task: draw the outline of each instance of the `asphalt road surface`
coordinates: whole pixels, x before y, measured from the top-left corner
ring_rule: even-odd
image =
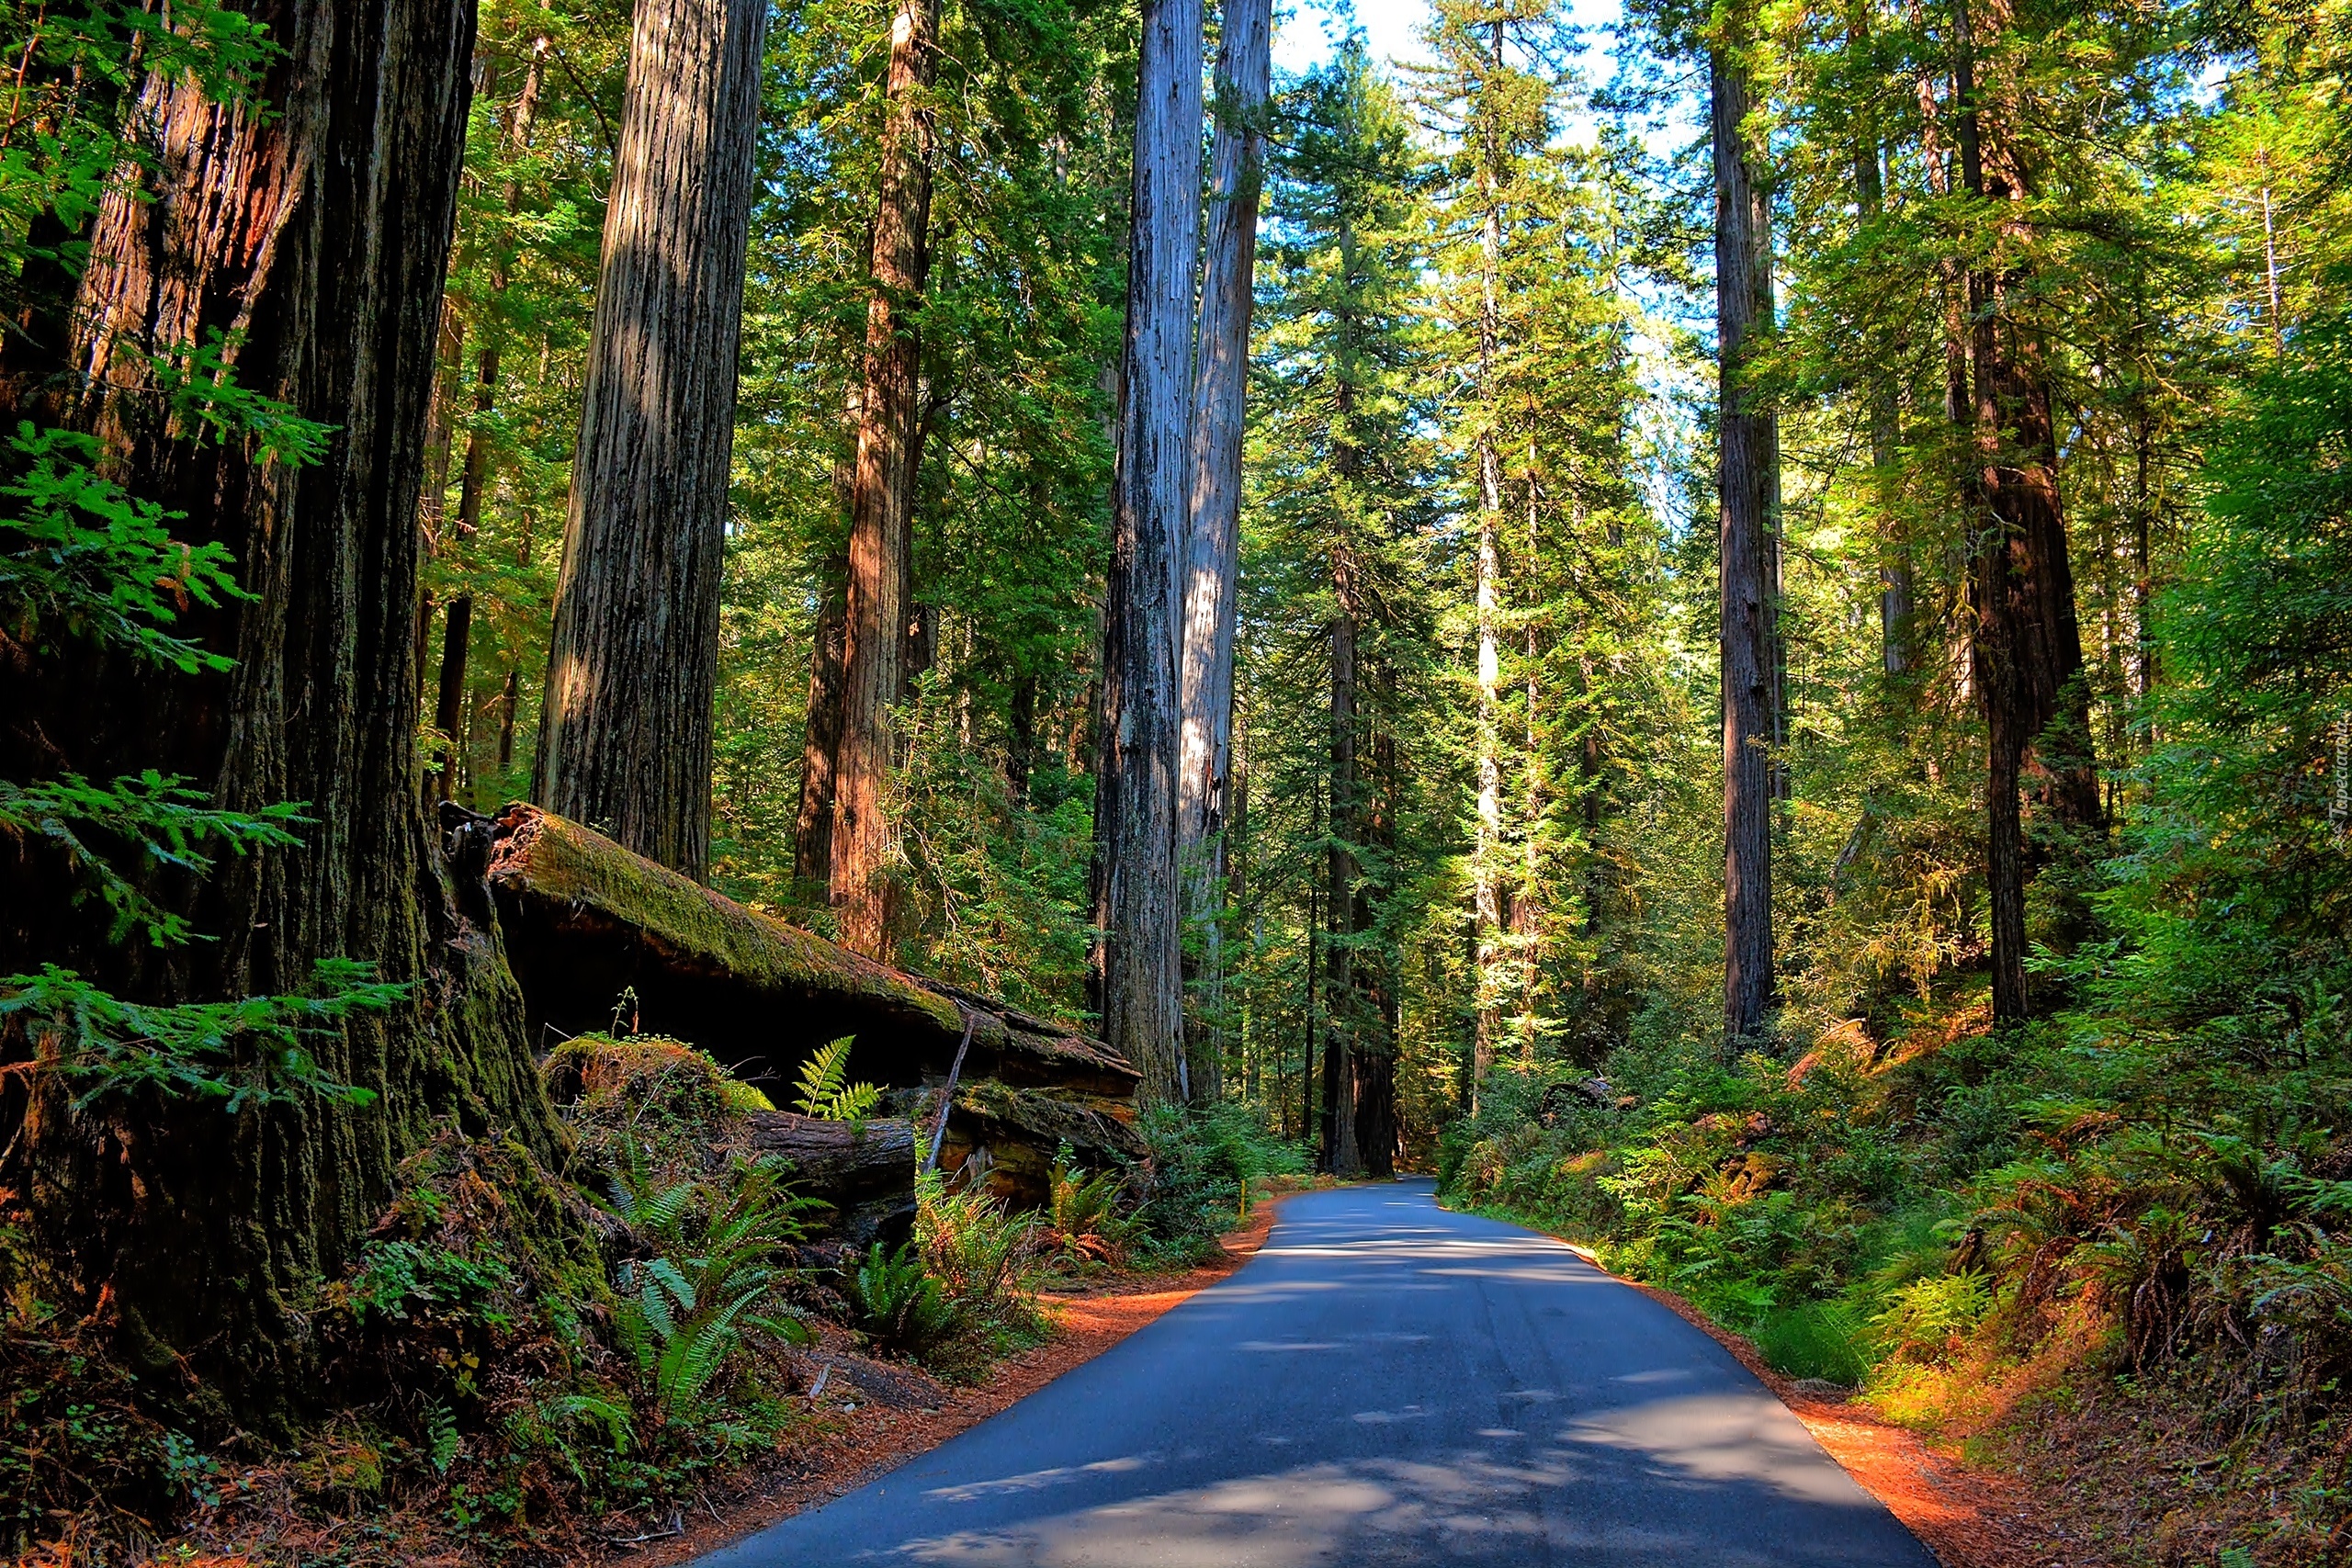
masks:
[[[1425,1181],[1308,1193],[1288,1201],[1266,1247],[1244,1269],[992,1419],[854,1493],[706,1557],[707,1568],[809,1568],[863,1562],[1189,1568],[1284,1568],[1310,1564],[1511,1564],[1933,1568],[1934,1558],[1818,1448],[1793,1416],[1713,1340],[1640,1292],[1612,1281],[1556,1242],[1512,1226],[1441,1211]]]

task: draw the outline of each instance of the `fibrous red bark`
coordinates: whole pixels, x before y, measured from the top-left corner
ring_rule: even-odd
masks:
[[[1765,192],[1751,165],[1743,128],[1752,104],[1752,88],[1734,47],[1725,45],[1711,55],[1712,129],[1716,191],[1715,249],[1719,358],[1719,574],[1725,859],[1724,1030],[1728,1048],[1763,1030],[1774,995],[1770,810],[1776,672],[1770,515],[1777,434],[1773,416],[1748,385],[1749,334],[1770,328],[1770,210]]]
[[[903,694],[910,608],[911,513],[920,443],[917,315],[923,283],[931,178],[931,114],[925,100],[935,69],[935,0],[900,0],[893,24],[879,205],[874,233],[859,436],[853,483],[839,732],[833,757],[829,891],[843,944],[872,956],[885,955],[892,909],[890,832],[885,804],[894,753],[891,711]]]
[[[182,624],[237,664],[226,674],[181,676],[78,650],[3,672],[8,776],[114,775],[151,765],[206,782],[228,808],[306,802],[301,847],[234,859],[197,887],[158,885],[212,941],[163,954],[108,941],[103,925],[74,917],[35,857],[0,866],[0,971],[58,963],[141,1000],[207,1000],[302,988],[320,957],[355,957],[414,987],[403,1004],[309,1042],[323,1076],[376,1092],[365,1110],[305,1094],[241,1109],[123,1094],[75,1110],[53,1086],[17,1100],[17,1179],[39,1246],[69,1290],[110,1289],[130,1342],[148,1357],[182,1354],[266,1426],[305,1400],[307,1292],[350,1257],[388,1196],[398,1162],[445,1119],[503,1127],[550,1157],[558,1136],[521,1033],[519,1001],[490,930],[464,918],[447,893],[417,789],[419,493],[428,398],[465,121],[473,8],[429,0],[283,1],[251,8],[281,49],[257,89],[266,114],[209,103],[190,79],[150,77],[136,107],[155,162],[141,190],[111,198],[96,224],[78,303],[77,367],[89,377],[79,419],[103,440],[107,471],[135,493],[185,512],[184,536],[229,544],[252,598]],[[332,428],[322,462],[266,462],[247,441],[209,444],[164,422],[151,360],[235,329],[226,353],[240,383]]]
[[[1240,496],[1254,263],[1270,84],[1271,0],[1229,0],[1225,11],[1216,73],[1216,121],[1197,358],[1194,373],[1192,495],[1186,542],[1181,679],[1182,723],[1178,795],[1179,856],[1186,882],[1188,919],[1201,919],[1214,914],[1224,853],[1231,752]],[[1219,1041],[1204,1031],[1196,1049],[1187,1050],[1193,1096],[1204,1101],[1218,1097]],[[1212,919],[1205,931],[1206,977],[1213,998],[1222,990],[1220,929]]]
[[[1965,430],[1979,464],[1970,474],[1973,519],[1969,587],[1972,673],[1988,731],[1987,855],[1995,1018],[2001,1022],[2024,1020],[2036,1010],[2025,971],[2027,886],[2049,858],[2049,844],[2028,841],[2027,799],[2052,830],[2044,839],[2104,830],[2063,505],[2058,489],[2054,420],[2039,341],[2017,315],[2012,299],[2022,279],[2013,266],[1972,270],[1967,278],[1973,396]],[[2027,173],[2011,142],[2015,129],[1985,106],[1979,87],[1968,6],[1956,6],[1958,54],[1954,77],[1959,149],[1965,189],[1977,198],[2020,203],[2029,193]],[[2007,251],[2020,254],[2030,236],[2022,217],[2002,220]],[[2007,19],[1999,0],[1985,6],[1996,24]]]
[[[599,282],[541,720],[537,795],[554,809],[602,826],[632,849],[697,878],[707,874],[721,569],[735,412],[740,329],[767,5],[764,0],[638,0],[626,103],[606,212]]]

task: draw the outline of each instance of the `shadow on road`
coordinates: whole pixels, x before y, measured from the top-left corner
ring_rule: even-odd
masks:
[[[1436,1208],[1426,1183],[1342,1190],[1292,1199],[1270,1243],[1246,1269],[991,1421],[863,1490],[704,1560],[718,1568],[854,1562],[1302,1568],[1308,1564],[1847,1565],[1933,1568],[1924,1549],[1820,1450],[1792,1415],[1712,1339],[1544,1236]]]

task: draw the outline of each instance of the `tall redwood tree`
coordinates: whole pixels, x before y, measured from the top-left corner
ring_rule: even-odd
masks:
[[[911,516],[920,448],[917,313],[924,280],[931,175],[931,117],[925,100],[935,69],[936,0],[900,0],[892,28],[879,208],[875,221],[858,442],[853,479],[838,725],[831,772],[830,888],[842,944],[875,957],[886,956],[891,912],[890,835],[885,803],[894,752],[890,715],[907,680],[907,629],[911,609]]]
[[[1771,530],[1777,431],[1771,412],[1749,385],[1750,335],[1770,328],[1771,251],[1769,195],[1758,175],[1743,128],[1755,100],[1737,38],[1720,39],[1711,51],[1712,130],[1716,193],[1715,250],[1719,359],[1719,571],[1725,863],[1724,1024],[1727,1048],[1764,1029],[1774,994],[1770,808],[1776,678]]]
[[[1104,934],[1097,962],[1104,1035],[1142,1073],[1140,1094],[1149,1101],[1180,1101],[1184,1092],[1177,820],[1180,706],[1181,565],[1193,470],[1191,446],[1195,257],[1200,219],[1203,20],[1200,0],[1145,0],[1133,163],[1127,311],[1112,547],[1107,583],[1096,818],[1099,919]]]
[[[707,874],[722,559],[736,401],[739,343],[768,0],[637,0],[622,127],[607,204],[594,321],[567,519],[541,728],[536,792],[548,808],[597,827],[635,851],[698,879]]]
[[[1239,513],[1254,265],[1270,90],[1271,0],[1227,0],[1216,71],[1216,130],[1194,383],[1191,509],[1185,543],[1178,831],[1189,918],[1213,915],[1222,874],[1231,767]],[[1193,1098],[1211,1100],[1218,1096],[1219,1042],[1204,1037],[1189,1054]],[[1206,976],[1213,994],[1222,987],[1219,928],[1213,919],[1206,928]]]
[[[249,599],[187,616],[178,628],[236,662],[225,671],[179,675],[68,640],[0,664],[0,777],[108,776],[155,767],[200,783],[224,808],[305,803],[300,847],[230,859],[209,878],[150,877],[150,891],[212,940],[163,951],[114,941],[98,913],[67,905],[70,871],[32,846],[0,856],[0,973],[55,963],[139,1001],[206,1001],[302,989],[320,958],[351,957],[411,987],[403,1003],[308,1041],[324,1077],[374,1092],[365,1106],[304,1093],[224,1108],[142,1089],[81,1103],[53,1080],[8,1076],[9,1171],[55,1283],[87,1299],[106,1287],[127,1343],[151,1362],[183,1355],[245,1404],[241,1417],[267,1426],[300,1402],[312,1341],[299,1314],[315,1280],[349,1258],[390,1192],[397,1164],[446,1119],[475,1132],[496,1126],[550,1156],[559,1138],[523,1038],[519,1000],[490,927],[453,896],[417,788],[419,497],[426,412],[468,99],[473,7],[413,0],[265,0],[251,10],[280,48],[255,90],[267,113],[217,103],[180,74],[146,79],[131,109],[155,161],[140,191],[117,193],[96,219],[74,317],[69,383],[87,389],[75,409],[20,404],[7,414],[71,419],[101,440],[103,471],[135,495],[187,513],[176,534],[229,547]],[[223,332],[237,382],[331,429],[318,463],[266,461],[251,440],[199,441],[169,419],[153,365]]]

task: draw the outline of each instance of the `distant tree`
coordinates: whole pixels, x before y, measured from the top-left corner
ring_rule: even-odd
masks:
[[[1719,383],[1718,419],[1719,580],[1724,832],[1724,1029],[1727,1049],[1763,1031],[1774,998],[1770,801],[1774,787],[1772,750],[1779,737],[1776,542],[1778,426],[1752,372],[1753,337],[1770,334],[1773,325],[1770,193],[1747,122],[1757,101],[1744,51],[1749,47],[1748,22],[1734,6],[1710,47],[1710,119],[1715,189],[1714,257]]]
[[[2020,1021],[2035,1012],[2027,977],[2027,885],[2053,854],[2069,836],[2104,832],[2064,512],[2059,486],[2053,402],[2040,335],[2012,304],[2030,283],[2032,173],[2017,144],[2014,121],[2029,112],[2022,82],[1984,70],[1975,28],[1999,38],[2018,20],[2007,0],[1977,0],[1982,15],[1972,15],[1971,0],[1955,0],[1952,80],[1962,187],[1976,201],[2009,204],[1996,222],[2000,243],[1993,263],[1967,266],[1968,355],[1972,397],[1958,412],[1976,459],[1967,486],[1973,505],[1969,591],[1973,671],[1988,740],[1986,872],[1989,896],[1995,1017]],[[2022,815],[2028,787],[2047,826],[2039,842],[2029,841]]]
[[[926,99],[935,71],[936,0],[899,0],[891,34],[878,207],[872,239],[872,277],[851,503],[838,736],[832,761],[829,887],[842,943],[875,957],[887,955],[893,900],[887,794],[892,759],[891,707],[904,695],[908,627],[912,610],[910,521],[922,439],[918,404],[919,311],[925,274],[931,186],[931,114]]]

